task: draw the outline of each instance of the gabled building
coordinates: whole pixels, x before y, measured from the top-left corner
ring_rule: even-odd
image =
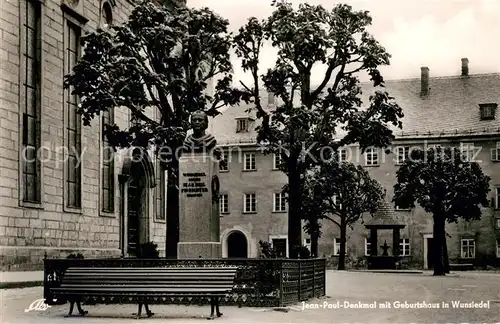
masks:
[[[394,129],[396,138],[387,150],[373,148],[362,154],[356,144],[341,149],[342,158],[365,166],[373,177],[387,189],[387,199],[391,201],[398,166],[407,156],[411,148],[424,148],[436,145],[451,145],[461,147],[471,159],[479,162],[484,172],[492,178],[490,196],[491,206],[484,208],[481,220],[447,225],[449,257],[452,262],[498,265],[500,261],[500,115],[498,107],[500,100],[500,74],[469,74],[468,59],[462,59],[461,65],[462,75],[446,77],[431,77],[429,68],[422,66],[420,79],[390,80],[385,83],[385,90],[395,98],[404,111],[403,129]],[[279,249],[283,255],[287,255],[287,206],[280,192],[286,181],[285,175],[276,169],[276,156],[264,155],[256,142],[256,127],[260,122],[250,113],[246,113],[248,106],[242,105],[234,108],[228,108],[212,122],[212,132],[230,157],[227,170],[221,170],[221,236],[224,256],[243,256],[256,257],[259,252],[258,240],[267,241]],[[396,218],[407,225],[401,232],[400,249],[407,266],[428,268],[432,266],[429,253],[432,245],[432,217],[419,207],[409,210],[404,210],[394,206]],[[348,232],[347,253],[352,262],[359,261],[370,253],[369,233],[361,222]],[[319,245],[319,253],[335,260],[340,246],[339,230],[333,223],[324,222]],[[371,84],[362,84],[364,104],[374,90]],[[385,241],[392,246],[392,234],[380,232],[378,240],[381,244]],[[309,238],[303,234],[303,245],[311,244]],[[275,103],[273,98],[269,97],[268,104],[271,108]],[[371,216],[366,216],[363,221],[368,221]]]

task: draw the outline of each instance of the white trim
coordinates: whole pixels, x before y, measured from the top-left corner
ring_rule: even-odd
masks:
[[[399,248],[400,256],[410,256],[411,254],[411,246],[410,239],[408,238],[400,238]],[[409,243],[405,243],[405,240],[409,241],[407,242]],[[404,252],[407,252],[407,254],[404,254]]]
[[[220,238],[222,246],[222,257],[227,259],[228,255],[228,251],[227,238],[228,240],[230,234],[237,231],[242,233],[245,237],[247,241],[247,257],[249,258],[253,258],[257,257],[255,249],[253,244],[251,244],[251,235],[245,230],[242,227],[238,226],[234,226],[231,228],[226,229],[221,233]]]
[[[246,171],[255,171],[256,169],[256,154],[253,152],[245,152],[243,158],[243,170]],[[250,168],[247,168],[247,159],[249,159]],[[253,156],[253,159],[251,157]],[[253,160],[253,164],[252,161],[252,159]]]
[[[495,193],[494,200],[494,207],[495,209],[499,209],[500,207],[500,186],[496,186],[498,187],[495,187],[494,195]]]
[[[427,239],[429,238],[433,238],[433,234],[423,234],[423,259],[424,269],[429,269],[428,260],[427,262],[428,246]]]
[[[335,256],[339,256],[340,254],[340,252],[341,238],[334,237],[333,240],[333,255]],[[338,249],[337,247],[338,245]]]
[[[269,242],[271,245],[272,248],[273,246],[273,239],[285,239],[286,241],[286,258],[290,257],[289,256],[288,237],[288,235],[276,234],[272,235],[269,235]]]
[[[364,154],[365,160],[365,166],[376,166],[380,165],[380,160],[379,151],[377,148],[373,147],[368,147]],[[369,165],[368,160],[368,155],[370,154],[372,159]],[[374,158],[375,156],[376,158],[376,159]]]
[[[273,212],[286,212],[287,210],[286,198],[285,193],[281,192],[273,193]],[[278,210],[276,204],[276,200],[278,196],[279,194],[280,200],[280,206],[284,201],[284,208]]]
[[[257,198],[256,193],[244,193],[243,196],[243,213],[256,213],[257,211]],[[246,196],[249,195],[253,195],[254,197],[254,210],[248,210],[247,207],[248,207],[246,204]]]
[[[465,238],[460,240],[460,257],[463,259],[474,259],[475,257],[476,243],[474,238]],[[463,252],[464,247],[471,247],[473,248],[471,256],[464,256],[464,250]],[[467,245],[463,244],[466,243],[467,243]],[[469,243],[473,242],[472,243],[472,244]]]
[[[227,193],[221,193],[219,196],[219,211],[221,215],[225,214],[229,214],[229,194]],[[227,206],[227,210],[225,211],[222,210],[224,205],[222,201],[223,199],[221,198],[225,197],[226,202]]]
[[[19,86],[18,97],[18,125],[19,126],[18,134],[18,198],[19,206],[33,208],[43,209],[45,200],[44,179],[44,163],[45,157],[43,156],[40,162],[39,186],[40,202],[36,203],[24,201],[23,152],[23,117],[25,106],[25,89],[24,85],[26,72],[26,61],[24,55],[26,48],[26,29],[24,25],[26,16],[26,6],[27,2],[33,2],[39,4],[40,8],[40,63],[39,70],[41,74],[39,82],[40,82],[39,110],[37,111],[39,120],[39,140],[40,148],[44,146],[44,126],[45,122],[44,113],[44,87],[46,74],[44,73],[46,56],[44,54],[43,46],[45,39],[45,20],[46,8],[45,4],[41,1],[24,0],[19,2],[19,33],[20,37],[19,50],[19,65],[18,70],[19,74],[18,79]],[[32,213],[36,218],[38,218],[38,213]],[[44,151],[40,151],[40,154],[44,154]]]
[[[364,254],[365,256],[369,256],[370,254],[368,252],[368,247],[369,245],[371,249],[371,243],[369,239],[368,238],[364,238]]]

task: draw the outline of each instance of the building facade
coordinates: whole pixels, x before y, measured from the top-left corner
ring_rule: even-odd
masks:
[[[500,74],[469,75],[468,59],[461,60],[462,75],[447,77],[432,78],[427,67],[422,67],[420,79],[386,81],[385,90],[394,97],[404,112],[403,129],[394,129],[396,137],[391,147],[384,149],[373,148],[362,154],[357,145],[342,148],[341,155],[345,160],[365,166],[369,172],[387,191],[387,199],[391,201],[398,167],[412,149],[451,145],[461,147],[468,157],[479,163],[485,173],[491,177],[490,206],[482,209],[482,220],[447,225],[449,257],[452,263],[473,263],[477,265],[500,265],[500,118],[497,107],[500,100]],[[276,158],[273,154],[265,155],[256,143],[255,127],[260,123],[251,113],[244,112],[249,107],[242,105],[224,111],[222,115],[214,118],[212,130],[219,143],[227,151],[228,169],[221,171],[221,227],[221,237],[224,256],[258,256],[260,239],[274,245],[283,255],[287,255],[287,206],[280,192],[286,181],[285,175],[276,169]],[[431,268],[430,252],[432,248],[432,217],[419,207],[409,210],[400,209],[394,206],[396,217],[407,225],[402,230],[399,245],[405,266],[415,268]],[[347,262],[361,264],[371,250],[369,231],[362,225],[371,218],[368,214],[347,233]],[[319,254],[328,257],[335,265],[340,247],[340,229],[331,222],[325,220],[322,224],[322,236],[319,241]],[[378,243],[392,245],[392,231],[381,231],[378,235]],[[374,90],[370,84],[362,84],[364,96],[370,95]],[[310,239],[303,232],[303,245],[310,246]],[[268,103],[271,108],[275,103],[271,96]],[[233,245],[246,247],[239,250]]]
[[[151,152],[130,149],[113,152],[102,133],[105,124],[114,122],[121,127],[127,127],[130,119],[127,111],[118,108],[104,113],[93,120],[91,126],[84,126],[76,110],[79,100],[63,87],[63,75],[67,74],[82,53],[80,39],[86,32],[126,21],[134,6],[131,0],[8,0],[3,2],[0,25],[2,31],[0,109],[0,257],[2,270],[39,269],[43,264],[42,259],[45,253],[50,257],[65,257],[71,253],[82,253],[86,258],[127,255],[132,255],[138,244],[153,241],[162,250],[165,246],[166,225],[165,208],[165,174]],[[133,154],[144,155],[141,163],[134,162]],[[149,117],[156,117],[150,110]]]

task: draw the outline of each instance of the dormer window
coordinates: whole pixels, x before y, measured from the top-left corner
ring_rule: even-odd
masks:
[[[237,125],[236,132],[248,132],[249,130],[249,124],[251,120],[249,117],[241,117],[236,119],[237,121]]]
[[[494,120],[495,118],[495,114],[498,104],[494,103],[489,103],[485,104],[479,104],[480,112],[480,116],[481,120]]]

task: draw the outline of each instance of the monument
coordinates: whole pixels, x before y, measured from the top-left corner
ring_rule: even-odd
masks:
[[[178,258],[222,258],[220,235],[219,192],[218,164],[219,156],[215,150],[216,140],[213,135],[206,132],[208,125],[208,116],[202,111],[197,111],[191,114],[191,122],[192,134],[186,137],[182,154],[179,160],[179,231]]]

